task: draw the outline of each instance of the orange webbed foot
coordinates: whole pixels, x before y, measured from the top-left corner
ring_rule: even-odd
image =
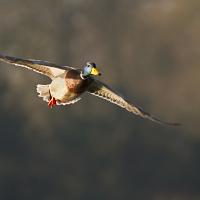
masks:
[[[48,105],[50,108],[54,108],[52,107],[58,104],[57,103],[56,100],[53,96],[48,103]]]

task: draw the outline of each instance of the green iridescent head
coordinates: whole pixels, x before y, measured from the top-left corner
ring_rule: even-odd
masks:
[[[87,65],[84,67],[82,75],[85,77],[92,75],[96,76],[100,76],[101,74],[98,70],[95,63],[91,62],[87,62]]]

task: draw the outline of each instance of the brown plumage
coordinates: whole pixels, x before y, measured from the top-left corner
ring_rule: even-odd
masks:
[[[94,79],[91,75],[101,75],[96,68],[95,63],[88,63],[84,70],[74,68],[66,66],[61,66],[44,61],[38,60],[17,58],[0,54],[0,60],[16,66],[24,67],[47,76],[53,81],[47,85],[37,85],[37,92],[39,93],[39,97],[42,97],[44,101],[47,101],[49,106],[52,107],[55,105],[62,105],[71,104],[77,102],[82,94],[86,92],[104,99],[125,109],[130,112],[135,114],[141,117],[146,118],[153,121],[161,124],[172,125],[180,125],[177,123],[170,123],[162,121],[152,116],[148,113],[144,111],[139,107],[131,103],[119,95],[113,90],[105,84],[99,81]],[[88,75],[88,69],[91,70]]]
[[[90,77],[89,77],[84,80],[80,77],[80,71],[74,70],[76,69],[72,69],[68,71],[67,72],[65,78],[67,84],[70,92],[77,93],[77,94],[81,94],[86,91],[86,90],[91,83],[91,82],[95,81]]]

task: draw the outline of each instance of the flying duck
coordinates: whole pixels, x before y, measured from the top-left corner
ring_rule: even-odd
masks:
[[[97,68],[95,63],[91,62],[87,62],[86,66],[83,67],[83,69],[78,69],[67,66],[60,66],[46,61],[29,59],[24,59],[0,54],[0,60],[7,63],[17,66],[20,66],[34,71],[41,74],[45,75],[51,79],[51,83],[46,85],[37,84],[37,88],[38,96],[43,98],[44,101],[48,102],[48,106],[51,108],[57,105],[63,105],[72,104],[80,100],[80,96],[84,93],[87,92],[91,94],[104,99],[123,108],[132,113],[139,116],[161,124],[170,125],[180,125],[177,123],[170,123],[162,121],[158,119],[146,112],[142,109],[134,104],[126,100],[105,84],[100,81],[95,79],[94,76],[100,76],[101,74]]]

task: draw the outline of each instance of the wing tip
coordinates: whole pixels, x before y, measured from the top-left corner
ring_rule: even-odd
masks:
[[[173,122],[166,122],[151,116],[148,116],[147,118],[154,122],[155,122],[162,125],[173,126],[181,126],[181,123]]]

